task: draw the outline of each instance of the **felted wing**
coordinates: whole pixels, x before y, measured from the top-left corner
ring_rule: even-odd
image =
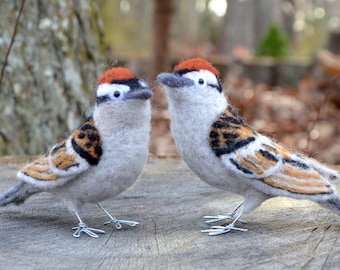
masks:
[[[28,164],[21,169],[17,174],[18,178],[33,185],[40,187],[44,187],[55,186],[57,182],[59,177],[54,173],[51,171],[48,160],[48,156],[44,155],[32,162],[32,163]]]
[[[233,109],[232,107],[228,107],[215,121],[210,131],[210,144],[216,155],[220,157],[225,166],[235,174],[248,180],[254,185],[256,180],[266,184],[266,193],[276,193],[277,189],[287,194],[291,193],[304,195],[325,194],[330,194],[335,192],[333,187],[328,180],[337,177],[336,173],[320,165],[316,162],[290,152],[281,146],[273,142],[268,138],[256,132],[246,124],[242,120]],[[276,191],[270,188],[274,188]]]
[[[92,118],[89,118],[85,123],[72,133],[68,139],[59,143],[52,148],[49,153],[49,163],[52,171],[60,176],[66,176],[74,174],[78,174],[88,169],[92,165],[98,165],[102,152],[101,142],[99,133],[95,126]]]
[[[98,164],[102,153],[101,142],[98,130],[95,128],[93,119],[89,118],[85,123],[76,130],[66,139],[55,145],[49,152],[49,153],[39,158],[33,162],[25,166],[18,172],[17,176],[22,180],[30,183],[33,185],[44,188],[49,188],[62,185],[78,176],[90,168],[90,167]]]

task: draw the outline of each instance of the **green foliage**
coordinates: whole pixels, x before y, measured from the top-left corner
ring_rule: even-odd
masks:
[[[261,41],[258,49],[256,53],[256,56],[260,57],[267,56],[280,59],[280,58],[284,58],[288,56],[289,46],[289,39],[280,27],[274,24],[268,28],[268,29]]]

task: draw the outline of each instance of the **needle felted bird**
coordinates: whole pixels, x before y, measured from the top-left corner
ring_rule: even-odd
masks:
[[[222,234],[234,230],[246,231],[234,225],[242,215],[250,212],[259,206],[263,201],[276,196],[286,196],[298,199],[310,199],[340,215],[340,199],[335,188],[329,181],[340,178],[336,172],[323,166],[316,161],[289,150],[265,136],[258,133],[243,120],[228,102],[223,92],[219,79],[219,72],[208,62],[200,57],[181,62],[175,67],[173,73],[162,73],[158,75],[157,80],[165,91],[168,100],[171,123],[171,128],[179,153],[190,169],[199,177],[210,185],[239,194],[244,197],[243,210],[238,216],[236,212],[241,205],[232,212],[230,216],[206,216],[208,224],[230,218],[234,221],[225,226],[213,226],[208,230],[202,230],[212,235]]]
[[[117,219],[109,214],[101,205],[101,201],[112,198],[125,190],[135,182],[141,173],[148,155],[151,112],[150,99],[152,93],[145,82],[137,78],[130,70],[120,67],[116,67],[108,70],[99,78],[96,93],[96,104],[92,115],[66,139],[53,146],[48,153],[22,168],[16,175],[22,181],[0,197],[0,207],[11,203],[18,204],[22,203],[30,196],[39,192],[50,192],[64,202],[70,211],[75,213],[79,221],[74,236],[79,237],[82,231],[92,237],[98,237],[97,233],[104,233],[104,231],[87,227],[78,214],[79,208],[85,203],[96,203],[111,220],[105,224],[113,223],[118,230],[124,225],[136,226],[138,222]]]

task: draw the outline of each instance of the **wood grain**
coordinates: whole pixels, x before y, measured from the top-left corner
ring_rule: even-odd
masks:
[[[103,206],[113,215],[119,218],[140,221],[139,227],[118,229],[102,225],[107,219],[96,205],[85,205],[81,212],[82,217],[88,225],[107,231],[96,240],[83,234],[79,239],[73,238],[71,228],[78,223],[76,217],[67,211],[64,205],[48,194],[40,194],[30,199],[23,205],[0,208],[0,269],[229,269],[338,269],[340,262],[340,217],[312,202],[285,198],[276,198],[268,201],[255,211],[245,216],[247,232],[235,232],[218,236],[209,236],[199,231],[209,227],[203,223],[202,216],[213,214],[225,214],[241,202],[242,198],[233,194],[212,188],[201,181],[179,160],[150,160],[146,166],[142,176],[131,188],[111,201],[104,202]],[[16,183],[15,174],[22,164],[0,161],[0,194]]]

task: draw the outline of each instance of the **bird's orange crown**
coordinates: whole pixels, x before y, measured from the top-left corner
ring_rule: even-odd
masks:
[[[207,70],[211,72],[217,77],[219,77],[219,72],[215,67],[214,69],[213,65],[204,59],[200,58],[194,58],[192,59],[191,59],[183,61],[174,68],[174,72],[176,72],[182,70],[193,70],[191,71]]]
[[[102,74],[98,81],[98,84],[109,83],[111,83],[115,81],[119,81],[131,79],[137,78],[136,77],[129,69],[120,67],[116,67],[108,70]]]

